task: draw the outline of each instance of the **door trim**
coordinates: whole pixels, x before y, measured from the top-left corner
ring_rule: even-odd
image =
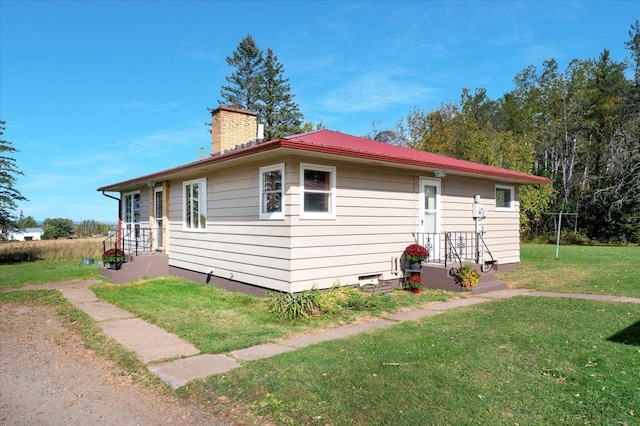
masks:
[[[165,248],[163,247],[164,225],[164,196],[163,187],[159,186],[154,188],[153,208],[154,228],[153,232],[154,246],[154,250],[161,251]],[[158,212],[157,199],[158,201],[158,195],[159,193],[162,201],[162,207],[160,212]],[[161,215],[158,218],[158,213]]]
[[[419,182],[420,187],[419,194],[419,230],[421,237],[419,243],[430,250],[429,261],[438,261],[443,257],[442,248],[444,243],[441,225],[442,211],[442,190],[441,179],[435,178],[420,177]],[[436,187],[435,208],[435,227],[434,231],[437,235],[431,244],[425,239],[426,225],[424,220],[427,210],[425,207],[425,194],[424,187],[427,185]]]

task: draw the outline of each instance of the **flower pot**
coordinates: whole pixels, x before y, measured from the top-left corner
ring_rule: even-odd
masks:
[[[412,293],[415,294],[419,294],[421,293],[421,289],[412,289]]]
[[[415,270],[420,270],[421,268],[421,262],[417,262],[415,263],[411,263],[410,265],[410,269]]]

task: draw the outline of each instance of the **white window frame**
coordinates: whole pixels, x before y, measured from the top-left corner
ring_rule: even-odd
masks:
[[[336,219],[336,167],[304,163],[300,163],[300,219]],[[330,173],[330,191],[306,191],[304,184],[304,174],[305,170],[312,170]],[[305,193],[327,193],[329,196],[329,212],[305,212]]]
[[[283,162],[279,164],[259,168],[260,175],[259,184],[259,218],[262,220],[281,220],[285,219],[284,205],[285,201],[285,166]],[[280,194],[280,211],[266,212],[264,202],[265,204],[264,177],[265,173],[272,172],[275,171],[279,171],[281,175],[281,187],[279,191],[269,191],[269,193]]]
[[[183,228],[185,231],[200,232],[206,232],[207,222],[208,221],[207,214],[207,182],[206,178],[193,180],[183,182],[183,197],[182,201],[183,223]],[[204,212],[204,227],[197,227],[189,226],[187,220],[187,186],[191,186],[191,192],[194,184],[198,184],[198,203],[199,209],[198,213],[201,217]],[[193,204],[192,203],[189,213],[190,217],[193,213]]]
[[[515,186],[502,185],[496,184],[494,194],[496,207],[495,205],[495,211],[514,211],[515,191]],[[497,193],[498,189],[506,190],[510,191],[510,198],[509,203],[507,207],[498,207]]]

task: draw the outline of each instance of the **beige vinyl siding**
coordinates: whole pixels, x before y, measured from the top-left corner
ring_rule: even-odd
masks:
[[[169,199],[170,265],[203,273],[213,271],[213,275],[281,291],[297,292],[313,287],[328,288],[338,281],[341,285],[356,284],[359,276],[378,275],[387,280],[400,277],[392,269],[392,259],[400,257],[405,247],[414,241],[414,236],[419,230],[419,203],[420,177],[429,177],[429,173],[381,167],[295,157],[285,160],[285,175],[284,220],[259,220],[259,167],[283,163],[282,159],[213,172],[205,176],[194,176],[189,179],[207,178],[207,227],[205,232],[190,232],[182,229],[182,181],[172,181]],[[474,222],[470,214],[474,195],[479,194],[490,216],[480,224],[490,226],[486,241],[495,258],[502,264],[519,262],[519,243],[517,186],[513,212],[495,212],[495,181],[448,175],[441,180],[442,232],[453,231],[474,232]],[[300,162],[336,168],[336,219],[300,219]]]
[[[386,279],[397,278],[391,271],[391,261],[393,257],[399,257],[406,246],[413,241],[412,233],[416,231],[417,215],[416,176],[393,170],[314,160],[313,164],[336,167],[336,218],[329,220],[301,219],[297,213],[299,204],[299,187],[293,187],[291,192],[292,230],[291,268],[292,291],[300,291],[315,285],[319,288],[328,288],[336,282],[343,284],[357,284],[358,276],[379,275]],[[293,182],[299,181],[299,164],[293,164]]]
[[[170,265],[206,274],[212,271],[213,275],[242,282],[283,291],[289,291],[290,276],[289,231],[285,221],[269,221],[259,220],[259,198],[258,185],[260,164],[233,169],[229,169],[207,175],[207,227],[205,232],[184,231],[182,224],[182,203],[183,197],[181,181],[172,182],[171,187],[181,189],[171,191],[169,206],[171,245]]]
[[[480,225],[486,225],[489,229],[484,239],[494,258],[501,264],[516,263],[520,261],[519,250],[519,217],[518,188],[514,185],[514,211],[495,211],[495,181],[454,176],[447,176],[443,181],[444,207],[442,224],[445,231],[455,231],[472,232],[476,230],[471,213],[474,195],[480,195],[482,204],[488,213],[488,217],[480,221]]]

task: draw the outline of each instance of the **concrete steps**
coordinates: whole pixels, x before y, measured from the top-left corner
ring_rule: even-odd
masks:
[[[438,289],[455,292],[465,292],[473,294],[477,294],[506,289],[507,287],[506,283],[501,282],[495,279],[495,271],[492,270],[485,273],[480,271],[478,264],[473,267],[480,272],[480,279],[477,286],[471,289],[462,287],[457,283],[450,266],[446,268],[441,264],[422,264],[422,276],[425,288]]]
[[[168,275],[169,271],[168,262],[168,255],[161,253],[145,253],[137,256],[128,256],[127,262],[123,263],[119,270],[113,270],[106,267],[100,268],[100,275],[105,277],[115,283],[122,283],[136,280],[145,277]]]

